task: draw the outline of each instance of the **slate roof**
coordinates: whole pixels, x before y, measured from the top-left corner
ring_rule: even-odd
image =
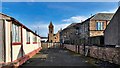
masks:
[[[70,25],[65,28],[68,28],[73,26],[79,23],[73,23],[71,24]]]
[[[90,19],[95,20],[111,20],[114,14],[115,13],[100,13],[96,14],[93,18]]]
[[[41,39],[48,39],[48,37],[41,37]]]

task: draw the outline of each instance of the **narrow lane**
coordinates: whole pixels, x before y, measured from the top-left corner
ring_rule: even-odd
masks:
[[[94,65],[90,64],[83,58],[78,54],[76,54],[70,51],[65,49],[55,48],[50,48],[52,49],[43,50],[38,53],[25,63],[21,66],[19,67],[30,66],[88,66],[89,67]]]

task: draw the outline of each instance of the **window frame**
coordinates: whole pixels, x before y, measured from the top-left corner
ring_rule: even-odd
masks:
[[[30,32],[26,30],[26,44],[30,44]]]
[[[37,36],[33,34],[33,44],[37,44]]]
[[[18,24],[12,23],[12,45],[21,45],[21,29],[22,27]]]
[[[104,30],[104,22],[96,22],[96,30],[100,31],[103,30]]]

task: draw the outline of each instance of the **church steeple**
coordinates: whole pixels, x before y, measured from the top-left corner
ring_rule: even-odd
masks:
[[[49,25],[49,28],[53,28],[54,26],[53,27],[52,20]]]
[[[49,25],[49,33],[54,34],[54,27],[52,23],[52,20]]]
[[[49,30],[48,37],[48,42],[52,42],[50,43],[56,42],[60,42],[60,39],[59,41],[60,37],[60,32],[57,32],[55,35],[54,32],[54,24],[53,26],[52,21],[50,21],[50,24],[48,26]]]
[[[49,42],[53,42],[54,38],[54,25],[53,27],[52,21],[51,21],[48,27],[49,29],[48,40]]]

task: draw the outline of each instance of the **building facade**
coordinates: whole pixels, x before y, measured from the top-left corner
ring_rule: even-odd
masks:
[[[80,36],[79,31],[81,23],[73,23],[69,25],[69,26],[62,30],[61,34],[62,42],[63,43],[67,44],[71,44],[76,45],[74,44],[78,45],[80,42],[79,43],[80,39]]]
[[[69,26],[62,30],[62,37],[63,43],[71,44],[80,45],[99,45],[104,44],[104,31],[112,18],[114,14],[112,13],[99,13],[97,14],[96,14],[92,16],[84,21],[80,23],[73,23],[69,25]]]
[[[119,20],[120,16],[120,7],[119,7],[115,14],[110,22],[110,24],[109,24],[104,32],[105,34],[105,45],[116,45],[114,46],[120,47],[120,18]]]
[[[99,13],[97,14],[96,14],[92,16],[86,20],[82,22],[82,26],[81,30],[82,30],[81,34],[83,34],[80,36],[84,38],[82,38],[84,43],[84,44],[89,45],[94,45],[92,44],[99,45],[104,44],[104,37],[103,39],[104,35],[104,31],[112,18],[114,14],[112,13]]]
[[[1,15],[0,20],[0,68],[2,64],[3,65],[9,65],[13,64],[14,66],[14,63],[18,66],[22,64],[38,52],[39,52],[39,51],[41,48],[41,43],[40,39],[41,40],[40,36],[35,33],[31,30],[15,19],[7,15],[0,13],[0,17]]]

